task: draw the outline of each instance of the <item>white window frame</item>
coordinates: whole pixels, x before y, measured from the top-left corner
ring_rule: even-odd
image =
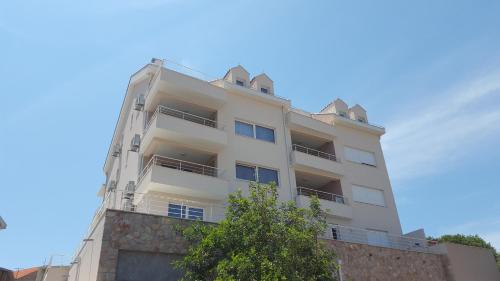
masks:
[[[271,143],[276,144],[277,142],[276,140],[277,136],[276,132],[276,128],[261,124],[247,121],[240,119],[235,119],[234,125],[235,123],[235,129],[234,131],[235,135],[239,136],[253,139],[265,142],[266,143]],[[257,133],[256,126],[273,130],[274,140],[273,142],[272,142],[257,138]],[[252,126],[253,130],[253,137],[251,137],[244,135],[236,133],[236,122],[239,122],[247,124]]]
[[[171,204],[176,205],[180,205],[181,207],[181,215],[180,219],[185,219],[192,220],[194,219],[189,219],[189,208],[193,208],[202,209],[203,211],[203,216],[201,219],[202,221],[206,221],[206,211],[204,207],[200,206],[189,205],[182,202],[170,201],[168,202],[167,203],[167,216],[170,217],[174,218],[178,218],[179,217],[170,216],[169,210],[170,206],[169,205]],[[185,217],[182,217],[182,208],[185,207],[186,209]]]
[[[236,166],[238,165],[243,166],[250,167],[255,169],[255,182],[259,183],[259,168],[262,168],[275,171],[277,172],[277,175],[278,183],[276,183],[276,186],[279,187],[281,183],[281,181],[280,170],[275,168],[266,166],[253,164],[245,162],[237,161],[235,163],[235,176],[236,180],[247,182],[250,182],[250,180],[243,179],[237,178],[236,173]],[[263,184],[265,183],[260,183]]]

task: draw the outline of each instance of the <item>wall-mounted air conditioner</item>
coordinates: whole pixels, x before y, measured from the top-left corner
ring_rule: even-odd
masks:
[[[117,144],[115,144],[112,149],[112,156],[114,157],[118,157],[120,155],[121,151],[121,146]]]
[[[139,134],[135,134],[131,141],[130,151],[138,152],[139,151],[140,143],[140,136]]]
[[[133,197],[135,190],[135,182],[133,181],[129,181],[126,186],[125,189],[124,197],[125,199],[129,199]]]
[[[117,184],[115,180],[111,180],[109,183],[108,187],[108,191],[114,191],[116,188]]]
[[[139,111],[143,110],[145,103],[145,99],[144,95],[139,95],[135,100],[135,102],[134,109]]]

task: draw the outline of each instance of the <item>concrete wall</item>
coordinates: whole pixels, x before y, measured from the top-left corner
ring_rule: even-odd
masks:
[[[500,272],[496,264],[495,259],[491,250],[482,248],[461,245],[449,243],[439,244],[444,253],[446,253],[449,259],[449,268],[454,281],[468,281],[472,280],[477,281],[500,281]]]
[[[96,280],[97,272],[99,267],[100,261],[100,255],[102,244],[102,238],[105,224],[105,220],[104,215],[97,223],[95,227],[91,232],[89,236],[90,241],[84,242],[83,246],[77,255],[75,259],[75,263],[72,264],[69,270],[68,276],[68,281]]]

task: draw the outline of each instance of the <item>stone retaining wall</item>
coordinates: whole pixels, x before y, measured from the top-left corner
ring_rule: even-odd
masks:
[[[344,281],[354,280],[387,281],[451,281],[447,268],[448,264],[447,257],[442,255],[393,249],[353,243],[331,240],[325,242],[333,248],[338,258],[342,260],[342,272],[346,279]]]
[[[167,254],[185,254],[188,244],[174,230],[175,225],[188,225],[189,221],[161,216],[141,214],[121,211],[107,210],[105,216],[103,238],[98,271],[97,281],[115,281],[116,277],[119,251],[132,251]],[[451,281],[447,274],[447,262],[445,256],[377,247],[366,245],[327,240],[326,243],[334,249],[338,256],[343,262],[342,267],[343,275],[348,278],[343,281],[403,281]]]

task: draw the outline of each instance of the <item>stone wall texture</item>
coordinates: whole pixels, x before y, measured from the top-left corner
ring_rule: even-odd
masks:
[[[116,277],[119,251],[132,251],[168,254],[185,254],[188,245],[174,229],[176,225],[188,225],[189,221],[166,217],[111,210],[107,210],[106,214],[97,280],[102,281],[115,281]],[[342,271],[345,281],[430,281],[452,281],[447,272],[447,260],[445,256],[440,255],[398,250],[359,244],[347,243],[339,241],[327,240],[326,243],[336,251],[338,258],[342,260]]]
[[[327,240],[326,243],[333,248],[338,258],[342,260],[342,273],[344,277],[344,281],[362,281],[366,280],[375,281],[452,281],[448,271],[448,261],[446,256],[442,255],[400,250],[346,242],[331,240]]]

